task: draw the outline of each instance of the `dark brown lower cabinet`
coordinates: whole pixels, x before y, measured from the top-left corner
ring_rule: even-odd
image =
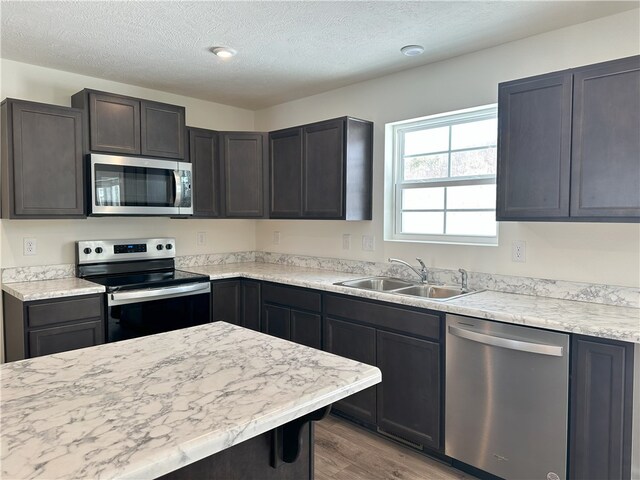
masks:
[[[324,350],[377,367],[382,371],[382,382],[376,386],[351,396],[335,404],[335,410],[382,433],[412,444],[417,447],[442,453],[443,445],[442,398],[443,387],[441,335],[443,316],[437,312],[399,306],[345,296],[324,295]]]
[[[212,321],[223,321],[255,330],[260,332],[260,282],[237,279],[232,280],[212,281]]]
[[[631,449],[633,374],[633,344],[577,335],[573,335],[571,348],[572,376],[571,384],[570,455],[569,478],[580,480],[631,479]]]
[[[376,329],[329,317],[325,317],[324,350],[337,355],[371,365],[376,365]],[[376,421],[376,387],[372,387],[350,396],[334,404],[333,408],[370,425],[374,425]]]
[[[233,280],[229,281],[224,281],[212,282],[211,286],[212,296],[212,321],[223,321],[237,325],[242,325],[242,319],[241,286],[241,280]]]
[[[242,310],[243,326],[256,331],[260,331],[261,305],[261,293],[260,282],[247,280],[242,280]]]
[[[105,333],[103,295],[99,294],[24,302],[4,292],[3,298],[5,356],[7,361],[13,361],[98,345],[105,342]]]
[[[377,424],[380,429],[412,442],[436,449],[440,448],[440,401],[441,397],[440,378],[440,344],[390,332],[377,330],[376,363],[382,373],[383,382],[377,386]]]
[[[311,347],[321,349],[322,342],[321,296],[319,292],[288,286],[267,283],[262,285],[262,317],[261,330],[265,333]]]
[[[288,340],[290,339],[290,309],[288,308],[274,305],[266,305],[263,307],[262,330],[263,332],[276,337]]]
[[[30,357],[34,357],[52,354],[82,348],[88,347],[104,343],[104,323],[98,320],[96,321],[85,322],[30,331],[28,333],[28,338]]]

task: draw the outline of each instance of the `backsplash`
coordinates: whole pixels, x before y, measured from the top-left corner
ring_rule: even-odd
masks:
[[[471,289],[483,289],[503,292],[612,305],[640,308],[640,288],[605,285],[493,274],[469,271],[468,284]],[[255,252],[255,261],[260,262],[323,269],[358,274],[365,276],[390,276],[417,281],[417,275],[405,266],[384,262],[369,262],[335,258],[330,258],[263,252]],[[432,283],[460,284],[461,274],[456,270],[429,268],[428,281]]]
[[[638,288],[564,281],[483,273],[470,271],[468,279],[469,287],[474,290],[484,289],[502,292],[621,306],[640,308],[640,289]],[[383,262],[371,262],[343,259],[253,251],[182,256],[176,257],[176,268],[253,262],[266,263],[337,271],[368,276],[390,276],[416,281],[418,277],[405,266]],[[75,264],[62,264],[27,267],[14,267],[2,269],[2,283],[10,283],[75,277]],[[456,270],[429,268],[429,282],[433,283],[460,284],[460,273]]]

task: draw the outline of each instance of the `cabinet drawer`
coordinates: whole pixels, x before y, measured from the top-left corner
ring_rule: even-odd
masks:
[[[97,295],[79,298],[79,296],[72,300],[59,300],[36,304],[27,305],[27,322],[29,327],[40,327],[60,323],[92,318],[102,318],[102,295]]]
[[[403,332],[409,334],[436,339],[440,339],[440,325],[441,319],[440,315],[420,312],[388,305],[383,305],[330,295],[325,295],[325,310],[326,314],[340,317],[379,327]]]
[[[270,284],[264,284],[262,290],[263,302],[279,304],[310,311],[321,312],[321,297],[320,293],[296,288],[281,286]]]
[[[104,343],[104,330],[102,321],[91,321],[68,325],[59,326],[32,331],[28,332],[29,352],[29,357],[34,357],[63,352],[80,348],[84,348],[97,345]]]

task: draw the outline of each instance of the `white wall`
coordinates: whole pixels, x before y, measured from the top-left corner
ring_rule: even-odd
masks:
[[[71,263],[75,262],[73,246],[76,240],[87,239],[161,236],[173,236],[177,238],[177,254],[210,253],[251,250],[255,250],[255,222],[251,220],[175,220],[164,218],[92,218],[81,220],[0,220],[0,267]],[[85,88],[90,88],[186,106],[186,125],[221,130],[254,130],[254,115],[252,111],[153,90],[2,59],[0,63],[1,73],[0,98],[15,98],[69,106],[71,95]],[[37,238],[38,252],[37,256],[22,256],[22,244],[24,236]],[[207,232],[207,245],[202,247],[196,246],[196,232]]]
[[[256,112],[255,125],[258,130],[271,130],[349,114],[375,122],[374,143],[374,199],[373,222],[309,221],[257,221],[257,246],[260,250],[383,261],[390,256],[410,259],[421,255],[430,266],[446,268],[462,267],[475,271],[632,286],[640,286],[640,228],[637,224],[535,223],[501,223],[498,247],[483,247],[383,242],[383,209],[384,128],[385,123],[497,102],[497,84],[503,81],[638,54],[640,50],[639,9],[535,36],[496,47],[279,105]],[[511,263],[511,242],[517,239],[527,241],[527,263]],[[374,234],[376,243],[375,252],[362,252],[361,234]],[[342,233],[352,233],[351,251],[342,250]],[[272,245],[273,231],[282,232],[280,245]]]

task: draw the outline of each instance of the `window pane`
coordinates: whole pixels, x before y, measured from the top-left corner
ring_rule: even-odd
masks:
[[[428,209],[444,209],[444,187],[438,187],[436,188],[418,188],[404,189],[402,193],[402,209],[405,210]]]
[[[448,187],[447,192],[447,209],[493,209],[496,205],[496,184],[488,185],[474,185],[466,186]]]
[[[404,180],[418,180],[434,178],[448,177],[448,154],[440,154],[438,155],[432,155],[407,158],[404,159],[404,167],[403,174]]]
[[[496,145],[497,141],[497,119],[489,119],[487,120],[465,123],[452,126],[452,132],[451,149],[459,149],[485,146]]]
[[[443,234],[444,224],[444,212],[402,212],[402,233],[429,234]]]
[[[486,236],[495,236],[497,224],[495,218],[495,212],[447,212],[447,221],[446,234],[453,235]]]
[[[494,147],[492,148],[451,153],[451,177],[462,176],[468,176],[492,174],[496,174],[496,161],[497,149]]]
[[[408,132],[404,133],[404,155],[413,155],[444,151],[449,150],[449,126]]]

